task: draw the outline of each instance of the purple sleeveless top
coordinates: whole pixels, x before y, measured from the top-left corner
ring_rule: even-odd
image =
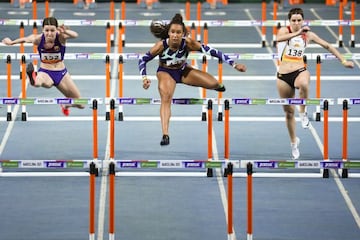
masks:
[[[55,42],[53,47],[49,49],[45,49],[44,45],[45,43],[45,37],[43,33],[41,39],[39,46],[38,44],[38,50],[40,57],[41,62],[46,63],[55,63],[60,62],[64,60],[65,51],[66,47],[60,43],[58,36],[58,34],[56,34]]]

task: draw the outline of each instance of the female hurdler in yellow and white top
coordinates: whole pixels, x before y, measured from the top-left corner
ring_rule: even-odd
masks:
[[[295,89],[299,89],[299,98],[308,98],[309,92],[310,73],[306,68],[303,61],[305,50],[310,41],[318,44],[333,54],[341,62],[344,67],[350,68],[354,68],[354,63],[343,58],[343,57],[334,47],[310,30],[309,26],[303,26],[304,20],[304,14],[302,8],[293,8],[288,12],[289,26],[280,28],[277,35],[277,42],[278,54],[280,59],[280,63],[277,74],[277,88],[281,98],[295,98]],[[300,140],[296,135],[296,126],[294,113],[296,108],[292,105],[283,105],[286,117],[286,123],[291,143],[292,155],[293,159],[298,159],[300,155],[298,147]],[[302,127],[307,129],[309,126],[309,120],[306,111],[306,106],[301,105],[299,111]]]

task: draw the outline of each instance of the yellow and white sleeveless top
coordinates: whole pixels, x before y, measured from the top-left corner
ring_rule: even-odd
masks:
[[[302,34],[300,35],[292,38],[287,41],[279,42],[277,43],[277,47],[279,59],[280,61],[297,62],[303,62],[303,57],[305,53],[306,43],[306,36]],[[287,28],[291,34],[291,30],[289,26]]]

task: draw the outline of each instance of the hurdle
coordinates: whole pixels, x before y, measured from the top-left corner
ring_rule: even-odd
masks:
[[[358,98],[340,98],[337,100],[337,104],[342,105],[342,154],[342,160],[344,163],[344,168],[339,168],[338,170],[338,174],[343,177],[341,178],[356,177],[360,177],[360,173],[348,173],[349,169],[347,167],[353,168],[354,165],[359,164],[355,162],[352,163],[348,162],[348,115],[349,105],[359,105],[360,103],[360,99]]]
[[[184,160],[182,164],[180,160],[143,160],[139,161],[135,160],[119,160],[115,161],[117,168],[121,170],[116,172],[116,176],[195,176],[197,177],[202,176],[213,177],[213,167],[212,163],[213,153],[212,145],[213,131],[212,121],[213,107],[213,99],[180,98],[172,98],[172,104],[189,105],[207,105],[207,160]],[[162,100],[151,98],[115,98],[117,99],[112,99],[116,105],[129,105],[160,104]],[[177,169],[175,168],[192,169],[206,169],[206,172],[201,171],[201,172],[194,171],[179,173],[181,172],[152,172],[120,171],[124,169],[130,170],[139,168],[157,168],[162,169],[169,168]],[[215,167],[220,163],[214,162]],[[115,131],[112,127],[110,131]],[[124,120],[126,121],[126,116]],[[199,116],[199,121],[201,120]]]
[[[93,134],[93,160],[79,160],[75,159],[71,160],[18,160],[0,159],[0,177],[10,177],[29,176],[33,177],[40,176],[88,176],[89,172],[83,171],[78,172],[73,170],[88,169],[91,163],[94,163],[96,167],[95,174],[98,175],[98,169],[99,165],[98,156],[98,127],[97,123],[98,119],[98,103],[102,104],[102,99],[89,98],[79,99],[51,98],[28,98],[24,99],[20,98],[0,98],[0,105],[47,105],[51,104],[55,105],[60,104],[83,104],[92,105],[93,113],[93,124],[92,128]],[[17,172],[17,170],[24,170],[37,170],[35,171],[23,171]]]
[[[230,133],[229,128],[229,122],[230,102],[235,105],[299,105],[323,105],[324,115],[324,126],[323,130],[324,136],[323,156],[324,162],[329,161],[328,150],[328,108],[329,104],[334,105],[334,99],[260,99],[240,98],[234,99],[225,99],[223,103],[225,107],[224,140],[224,157],[225,161],[228,161],[230,157],[229,149],[229,137]],[[322,173],[317,174],[309,173],[294,173],[293,172],[294,176],[311,177],[317,177],[322,176],[325,178],[329,178],[329,170],[326,168],[324,168]],[[260,161],[258,165],[259,167],[270,168],[277,168],[277,166],[273,160],[267,161],[265,160],[264,162]],[[291,160],[286,162],[286,161],[281,161],[280,168],[288,165],[289,168],[297,168],[297,165],[293,164]],[[265,174],[265,176],[270,176],[272,175],[282,177],[279,175],[285,174],[284,176],[291,177],[292,174],[280,173],[260,173],[259,171],[259,175]],[[318,166],[320,165],[315,163],[315,162],[307,160],[303,160],[303,164],[306,166],[305,162],[311,163],[311,165]],[[243,176],[243,173],[234,173],[234,176]],[[224,176],[226,176],[229,170],[224,169]],[[281,166],[282,162],[285,165]]]

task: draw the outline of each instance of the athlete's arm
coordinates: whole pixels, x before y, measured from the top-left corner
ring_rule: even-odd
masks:
[[[158,41],[152,48],[139,59],[138,66],[140,74],[142,77],[143,83],[143,87],[144,89],[148,89],[150,85],[151,82],[149,78],[148,80],[147,73],[146,64],[153,59],[163,51],[163,45],[162,41]]]
[[[233,59],[232,59],[226,54],[225,54],[219,50],[207,45],[206,45],[188,37],[186,39],[186,45],[189,51],[198,51],[217,58],[222,60],[222,61],[227,63],[239,71],[243,71],[242,72],[246,71],[246,69],[245,65],[241,64],[236,64]]]
[[[351,61],[347,61],[337,49],[326,41],[321,38],[316,34],[313,32],[309,32],[307,35],[310,41],[312,41],[318,44],[331,53],[335,56],[337,57],[337,58],[345,67],[352,68],[354,67],[354,63]]]
[[[8,45],[12,45],[24,43],[35,43],[37,38],[38,38],[39,35],[37,35],[31,34],[31,35],[24,37],[19,38],[14,40],[12,40],[9,38],[4,38],[2,41],[3,44]]]

